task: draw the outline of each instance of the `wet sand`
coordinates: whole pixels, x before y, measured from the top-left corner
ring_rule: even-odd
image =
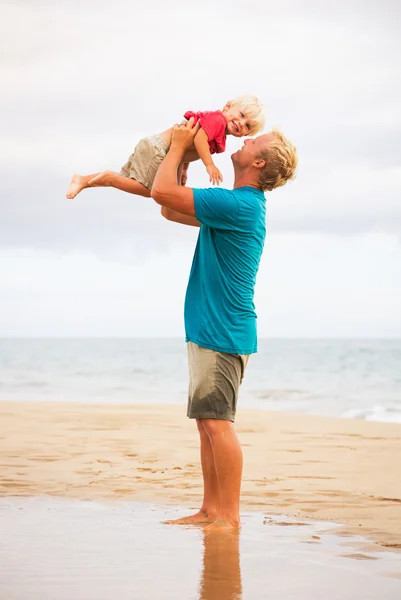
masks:
[[[367,600],[398,600],[401,596],[401,554],[392,552],[366,549],[366,539],[354,537],[345,539],[336,535],[336,528],[333,524],[268,518],[257,512],[243,514],[243,526],[240,534],[224,533],[205,534],[202,528],[164,525],[162,521],[182,513],[182,507],[163,507],[124,501],[113,503],[43,498],[0,499],[0,597],[9,600],[71,600],[109,600],[114,597],[123,600],[234,600],[320,600],[325,597],[335,600],[353,600],[358,597]]]
[[[0,407],[0,496],[46,496],[93,500],[125,500],[177,505],[198,508],[202,493],[198,440],[195,424],[185,418],[185,408],[180,406],[123,406],[1,402]],[[401,547],[401,425],[248,410],[239,407],[237,428],[244,453],[244,476],[242,492],[242,510],[337,522],[342,524],[342,534],[364,534],[380,546],[395,549]]]

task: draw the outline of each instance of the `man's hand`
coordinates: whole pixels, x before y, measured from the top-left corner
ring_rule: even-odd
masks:
[[[170,148],[175,148],[179,150],[183,153],[189,148],[193,145],[193,140],[199,129],[199,123],[193,126],[194,120],[192,116],[187,122],[180,124],[174,125],[173,130]]]
[[[214,185],[219,185],[222,180],[223,182],[223,178],[222,174],[217,167],[213,164],[206,168],[208,175],[209,173],[210,182]]]

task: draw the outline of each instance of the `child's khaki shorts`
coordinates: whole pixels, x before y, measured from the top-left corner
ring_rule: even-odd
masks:
[[[189,373],[190,380],[189,384],[187,414],[188,418],[203,419],[214,419],[234,421],[239,390],[250,355],[229,354],[202,347],[192,342],[187,342]]]
[[[158,168],[168,152],[168,146],[161,136],[154,135],[141,139],[135,148],[133,154],[130,155],[126,164],[121,168],[120,175],[134,179],[150,190],[152,186]]]

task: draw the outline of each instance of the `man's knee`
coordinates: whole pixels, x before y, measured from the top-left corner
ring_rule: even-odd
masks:
[[[203,420],[201,419],[196,419],[196,423],[198,428],[198,430],[200,434],[205,434],[206,432],[206,431],[203,425]]]
[[[201,425],[206,433],[211,437],[218,435],[227,430],[232,428],[232,422],[228,420],[216,419],[201,419]]]

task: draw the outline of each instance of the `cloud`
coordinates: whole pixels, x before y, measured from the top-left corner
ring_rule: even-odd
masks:
[[[142,136],[168,128],[187,110],[221,109],[227,99],[242,93],[256,93],[266,104],[268,127],[277,126],[297,144],[300,160],[297,180],[267,196],[267,244],[258,284],[259,325],[262,335],[399,335],[400,275],[401,197],[401,13],[397,1],[352,0],[348,2],[237,0],[196,4],[178,1],[144,3],[77,0],[63,3],[39,1],[1,4],[0,113],[3,143],[0,148],[0,335],[28,334],[146,335],[153,331],[176,335],[182,331],[182,300],[197,231],[166,223],[154,202],[109,189],[84,191],[74,202],[65,200],[65,190],[73,172],[91,173],[108,168],[118,170]],[[240,147],[240,140],[228,139],[228,152],[215,158],[229,188],[233,181],[230,153]],[[189,183],[197,188],[208,185],[204,166],[199,163],[191,166]]]
[[[91,251],[62,253],[46,250],[0,250],[0,336],[90,336],[155,337],[184,336],[183,304],[195,240],[195,230],[167,222],[167,226],[177,237],[183,230],[192,232],[192,239],[188,238],[182,248],[155,253],[140,250],[136,260],[123,260],[130,255],[121,248],[121,256],[97,256]],[[343,238],[318,234],[287,234],[273,235],[269,231],[257,281],[255,299],[260,337],[394,337],[401,336],[401,270],[401,248],[394,236],[373,234]]]
[[[159,208],[152,200],[134,196],[110,189],[97,189],[85,190],[73,201],[65,200],[65,191],[70,177],[49,165],[47,172],[38,172],[27,166],[20,172],[0,172],[3,190],[2,201],[2,219],[0,223],[0,247],[30,247],[68,250],[91,249],[101,254],[115,251],[122,246],[133,248],[134,254],[139,251],[164,251],[169,247],[180,247],[188,234],[184,227],[178,237],[171,234],[160,214]],[[301,161],[297,180],[278,190],[267,194],[267,231],[280,232],[312,231],[345,234],[376,232],[401,233],[401,206],[399,201],[401,184],[401,167],[390,169],[373,169],[359,165],[339,166],[324,160]],[[203,186],[207,183],[203,165],[197,164],[190,167],[190,181],[192,185]],[[232,169],[228,157],[217,162],[226,176],[224,184],[230,187],[232,183]],[[101,168],[110,166],[99,158]]]

